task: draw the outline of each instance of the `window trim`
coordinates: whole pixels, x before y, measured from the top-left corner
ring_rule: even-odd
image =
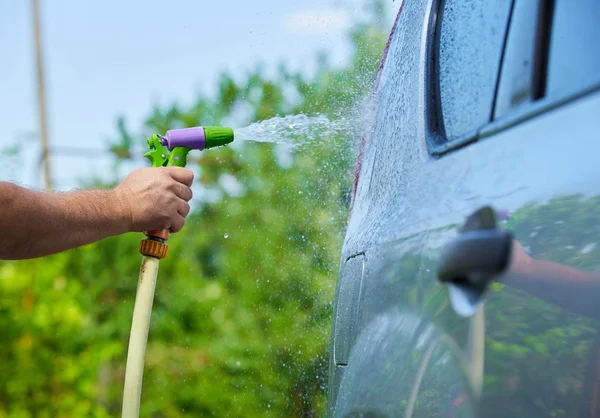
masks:
[[[424,93],[426,97],[424,101],[425,120],[424,129],[427,148],[432,156],[440,156],[450,151],[477,141],[480,131],[491,122],[494,110],[498,89],[498,85],[502,72],[502,65],[515,3],[516,0],[512,0],[508,17],[508,23],[501,50],[499,69],[495,83],[489,121],[485,124],[469,131],[457,138],[448,141],[445,130],[441,105],[439,74],[439,67],[440,35],[443,18],[443,8],[446,0],[432,0],[425,44],[425,86]]]
[[[447,139],[441,106],[441,99],[439,77],[440,34],[443,21],[443,11],[446,0],[434,0],[431,5],[432,10],[429,16],[425,55],[426,64],[425,73],[425,130],[426,142],[431,155],[439,155],[457,147],[463,146],[476,140],[482,126],[475,128],[452,140]],[[502,46],[498,73],[496,77],[488,124],[493,115],[506,45],[514,8],[515,0],[511,0],[507,27]]]
[[[600,92],[600,81],[584,89],[576,91],[570,94],[559,96],[560,97],[549,96],[521,107],[479,128],[473,136],[466,136],[454,141],[448,142],[430,149],[431,155],[437,157],[441,157],[449,153],[456,151],[480,140],[484,140],[514,127],[566,105],[578,101],[594,94]]]
[[[556,96],[550,95],[517,109],[494,121],[493,121],[479,129],[478,135],[478,139],[485,139],[490,137],[530,120],[561,107],[592,95],[600,91],[600,81],[566,95]]]
[[[546,73],[541,78],[533,72],[531,81],[534,88],[534,95],[531,101],[516,108],[482,126],[476,130],[461,137],[456,140],[439,143],[429,143],[430,131],[426,125],[427,145],[431,155],[435,157],[441,157],[449,153],[462,148],[478,141],[487,139],[514,127],[559,108],[586,98],[600,92],[600,80],[583,88],[566,93],[548,95],[546,91]],[[542,16],[538,16],[538,23],[551,26],[541,29],[546,35],[540,39],[536,39],[536,50],[532,51],[531,59],[537,62],[533,71],[543,71],[547,73],[549,52],[554,12],[554,1],[552,1],[552,13],[548,17],[548,7]],[[431,38],[428,38],[426,56],[428,60],[426,79],[426,87],[430,88],[431,78],[431,66],[436,64],[431,62]],[[499,80],[509,71],[501,67],[499,74]],[[547,47],[546,53],[540,55],[537,48]],[[424,102],[427,113],[430,109],[429,99]],[[507,36],[503,50],[503,56],[506,50],[508,40]],[[507,34],[511,31],[512,13]],[[438,7],[443,0],[436,0],[435,6]],[[538,0],[539,5],[547,0]],[[528,0],[513,0],[516,1],[530,1]],[[536,97],[542,93],[543,97]],[[538,90],[541,86],[542,91]]]
[[[444,0],[433,0],[431,4],[431,10],[427,24],[427,32],[425,46],[425,86],[424,93],[426,97],[424,101],[425,121],[425,135],[427,144],[430,148],[434,148],[447,142],[441,109],[441,101],[440,96],[438,63],[439,59],[439,30],[442,20],[440,14],[443,10]]]

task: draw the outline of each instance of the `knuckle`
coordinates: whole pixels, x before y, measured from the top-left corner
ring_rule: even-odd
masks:
[[[166,184],[171,184],[175,181],[174,180],[168,172],[164,171],[161,174],[161,180]]]
[[[171,217],[168,213],[164,212],[165,213],[160,213],[157,220],[162,223],[169,223],[171,219]]]
[[[177,183],[173,180],[172,179],[167,182],[166,182],[165,186],[169,192],[173,192],[174,193],[177,189]]]
[[[176,209],[178,204],[179,204],[180,199],[178,197],[175,193],[171,193],[168,198],[169,204],[170,206],[175,208]]]

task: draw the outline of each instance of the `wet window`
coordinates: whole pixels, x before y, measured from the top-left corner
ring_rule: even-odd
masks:
[[[512,1],[508,0],[446,0],[441,7],[441,20],[439,28],[438,72],[441,112],[447,140],[451,140],[471,132],[489,121],[491,113],[503,46],[509,18]]]
[[[600,81],[600,51],[596,43],[600,33],[600,2],[596,0],[556,0],[554,19],[550,44],[547,83],[547,94],[551,96],[569,93],[586,88]]]

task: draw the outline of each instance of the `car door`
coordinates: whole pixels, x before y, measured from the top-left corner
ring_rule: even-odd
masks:
[[[483,324],[481,315],[467,320],[454,314],[448,302],[447,289],[435,279],[435,247],[429,244],[436,239],[449,240],[463,216],[453,208],[457,186],[469,169],[470,157],[464,158],[457,164],[433,154],[442,149],[449,150],[448,143],[461,144],[474,138],[479,127],[489,123],[512,2],[474,2],[464,5],[460,2],[446,1],[455,12],[445,20],[453,32],[443,38],[446,53],[456,50],[449,40],[458,42],[463,51],[471,51],[469,40],[480,39],[495,46],[478,49],[487,58],[482,66],[443,85],[452,87],[448,97],[437,81],[440,72],[435,65],[440,54],[437,29],[444,4],[439,0],[404,2],[390,41],[385,64],[379,76],[379,87],[374,98],[375,118],[365,140],[352,212],[344,245],[336,299],[331,355],[329,405],[332,416],[435,416],[447,410],[458,397],[470,417],[475,413],[470,375],[481,374],[482,365],[468,366],[466,351],[481,352],[481,343],[470,327],[472,323],[479,327]],[[438,96],[452,99],[445,104],[452,110],[467,104],[471,106],[469,117],[454,117],[445,128],[436,116],[442,109]],[[472,64],[463,59],[459,66],[453,61],[461,56],[443,56],[458,71],[471,71]],[[472,96],[454,97],[472,84]],[[455,20],[463,15],[482,17],[471,26],[472,18]],[[483,79],[476,70],[492,76]],[[484,35],[480,28],[491,25]]]
[[[430,231],[427,246],[435,261],[438,277],[449,289],[449,301],[453,311],[444,310],[434,322],[460,346],[462,342],[464,357],[463,371],[470,379],[470,395],[476,397],[478,415],[489,417],[522,416],[599,416],[598,332],[600,281],[600,254],[596,249],[600,236],[599,164],[597,160],[600,104],[600,48],[589,48],[589,41],[599,35],[600,3],[590,0],[516,1],[511,10],[511,20],[504,47],[490,122],[478,128],[473,138],[466,137],[458,150],[450,136],[430,148],[441,158],[435,170],[441,176],[448,164],[466,165],[464,174],[455,181],[455,188],[442,210],[450,217],[460,213],[465,220],[450,232]],[[452,108],[444,115],[444,93],[441,85],[442,123],[452,122]],[[465,318],[462,326],[455,322],[456,315]],[[442,84],[454,78],[450,76],[436,80]],[[453,404],[458,413],[461,393]],[[465,339],[464,332],[467,321],[469,330]]]
[[[350,261],[360,255],[360,274],[351,262],[352,277],[360,277],[352,291],[352,336],[342,342],[347,357],[335,384],[332,411],[334,416],[600,416],[600,347],[598,334],[600,266],[599,130],[600,98],[600,50],[589,41],[599,37],[600,4],[592,0],[446,2],[406,2],[390,45],[387,61],[380,76],[375,123],[364,150],[354,207],[341,259]],[[336,307],[348,300],[338,291]],[[336,308],[336,325],[343,312]]]

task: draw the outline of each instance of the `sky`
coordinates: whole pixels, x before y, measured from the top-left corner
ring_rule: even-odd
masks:
[[[125,116],[132,131],[140,127],[154,104],[165,107],[174,102],[190,104],[200,92],[214,93],[218,75],[224,71],[240,75],[261,63],[268,72],[284,61],[289,68],[310,73],[314,68],[316,54],[320,51],[328,51],[332,65],[342,65],[348,57],[349,45],[346,35],[355,20],[364,10],[364,0],[259,0],[249,1],[177,0],[114,0],[92,1],[40,0],[50,145],[52,149],[71,147],[91,149],[90,158],[52,155],[53,182],[58,190],[69,190],[80,184],[80,180],[104,175],[111,168],[109,155],[105,152],[107,140],[116,138],[116,120],[119,115]],[[0,0],[0,51],[4,64],[0,68],[0,124],[2,131],[0,150],[16,144],[23,151],[20,159],[0,155],[0,180],[12,181],[31,187],[43,187],[39,160],[37,100],[31,2],[24,0]],[[390,20],[395,16],[399,1],[389,0]]]

